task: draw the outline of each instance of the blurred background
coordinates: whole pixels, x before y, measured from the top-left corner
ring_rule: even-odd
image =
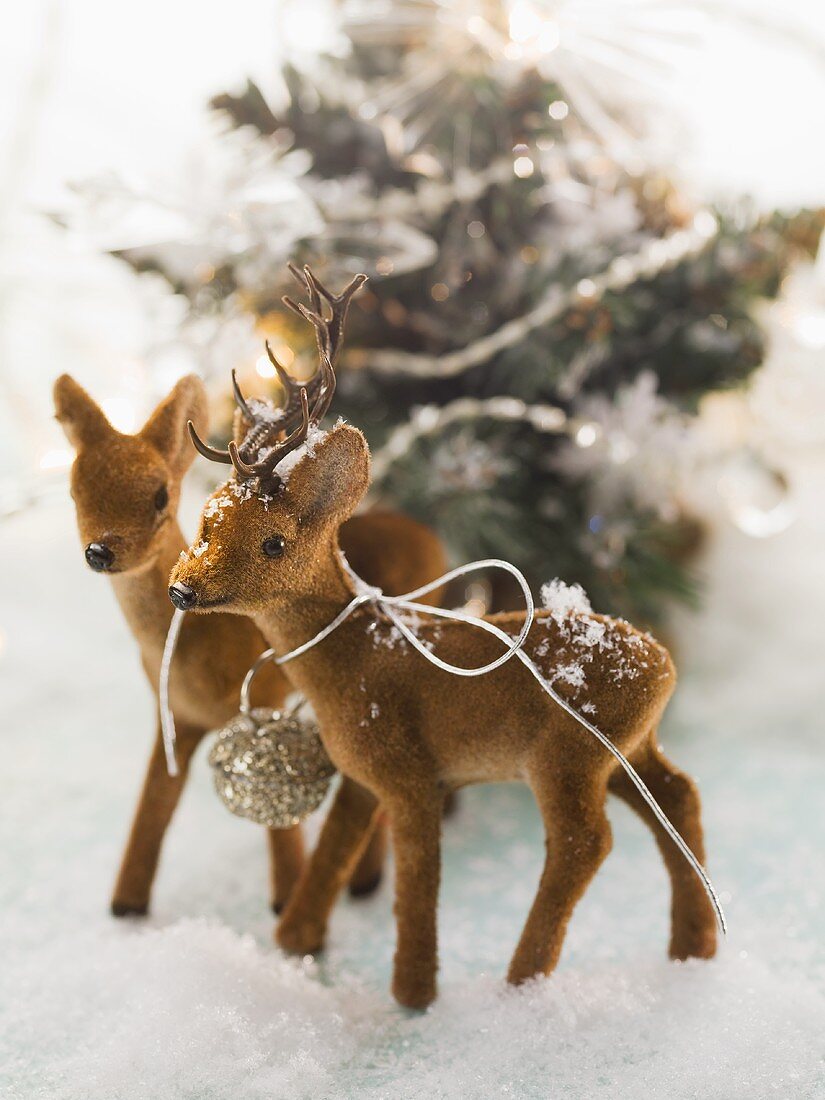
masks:
[[[15,763],[3,817],[21,846],[4,877],[16,957],[9,1075],[13,1096],[144,1096],[147,1080],[158,1095],[537,1095],[552,1073],[560,1096],[815,1096],[823,1084],[817,1023],[823,1017],[822,654],[825,455],[825,147],[825,8],[812,0],[253,0],[217,5],[151,0],[135,6],[31,0],[0,36],[0,655],[6,743]],[[538,875],[539,831],[528,792],[468,792],[447,835],[444,918],[445,999],[420,1025],[402,1021],[384,997],[392,940],[389,887],[364,912],[345,907],[322,977],[273,959],[261,896],[263,865],[245,875],[254,832],[219,809],[201,766],[170,839],[148,938],[108,922],[104,905],[152,730],[151,700],[108,583],[84,568],[66,479],[73,455],[52,416],[51,383],[69,370],[122,431],[135,431],[178,376],[197,370],[210,388],[213,442],[227,439],[232,367],[249,393],[280,394],[262,342],[298,377],[314,370],[313,348],[280,305],[290,259],[310,263],[333,286],[364,270],[371,280],[352,308],[334,410],[366,431],[374,454],[374,498],[433,523],[455,561],[506,556],[538,586],[555,576],[584,585],[594,606],[658,630],[674,650],[682,679],[664,736],[676,759],[701,779],[712,868],[731,918],[732,942],[715,965],[683,974],[649,962],[650,941],[665,940],[665,884],[650,845],[624,811],[615,811],[616,852],[577,916],[557,984],[497,1002],[498,976]],[[185,503],[189,532],[215,467],[196,462]],[[513,594],[484,582],[462,594],[506,607]],[[270,1005],[287,990],[301,1011],[272,1020]],[[426,1077],[422,1057],[433,1056],[452,1084]],[[628,1041],[630,1032],[648,1036],[645,1058]]]
[[[50,415],[49,390],[56,372],[70,369],[99,399],[117,427],[131,431],[179,375],[196,369],[211,385],[215,439],[229,429],[228,373],[233,366],[251,392],[279,393],[261,342],[269,337],[281,362],[299,375],[314,368],[305,333],[282,310],[287,260],[310,261],[332,284],[364,269],[372,281],[353,311],[337,409],[367,431],[375,456],[375,495],[436,524],[456,560],[495,554],[511,558],[538,585],[554,572],[584,584],[596,606],[652,623],[699,594],[696,556],[718,522],[733,524],[753,539],[774,535],[793,522],[793,487],[776,445],[820,436],[818,354],[825,346],[818,247],[825,187],[825,156],[814,126],[823,91],[825,16],[802,3],[754,5],[519,0],[313,3],[239,3],[229,21],[185,3],[117,14],[102,4],[36,3],[3,48],[2,327],[2,508],[25,508],[64,481],[70,453]]]

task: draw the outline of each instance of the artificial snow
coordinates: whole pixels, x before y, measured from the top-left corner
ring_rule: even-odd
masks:
[[[277,473],[282,485],[287,485],[291,473],[305,458],[314,456],[316,447],[326,438],[328,433],[315,424],[310,424],[305,442],[285,456],[277,465]]]
[[[250,494],[248,484],[231,478],[221,486],[207,501],[202,511],[202,519],[209,520],[221,521],[226,510],[232,507],[235,501],[247,499]]]
[[[575,613],[586,614],[592,611],[590,602],[583,588],[579,584],[568,585],[558,577],[542,585],[540,595],[542,607],[550,611],[554,619],[561,624],[566,617]]]
[[[815,606],[821,555],[805,548],[804,533],[769,543],[733,542],[716,569],[726,586],[710,590],[708,613],[682,634],[681,683],[662,733],[668,754],[701,782],[711,872],[727,911],[731,932],[716,961],[675,964],[666,959],[669,900],[664,871],[649,833],[620,803],[609,803],[615,847],[575,913],[557,973],[514,991],[502,979],[539,879],[543,840],[534,800],[525,786],[478,787],[462,793],[458,814],[444,824],[440,1000],[425,1014],[408,1013],[392,1003],[388,986],[394,938],[390,881],[369,901],[342,901],[333,917],[328,952],[314,963],[284,958],[272,944],[263,833],[226,812],[212,793],[203,744],[164,852],[150,919],[118,921],[108,915],[107,902],[154,731],[153,702],[109,584],[84,567],[69,503],[8,519],[0,530],[0,627],[6,640],[0,658],[7,773],[1,810],[5,827],[0,910],[5,943],[0,1004],[0,1094],[15,1100],[293,1100],[330,1098],[472,1100],[498,1096],[546,1100],[689,1100],[808,1100],[825,1092],[821,1032],[825,1015],[825,860],[821,813],[825,758],[815,705],[803,710],[785,674],[817,676],[815,647],[789,646],[790,638],[818,638],[823,608]],[[785,572],[786,599],[767,608],[756,580],[778,575],[782,561],[808,564]],[[740,562],[747,551],[752,564],[744,587]]]
[[[587,667],[597,664],[617,684],[638,678],[643,669],[648,669],[652,637],[618,628],[618,620],[608,619],[601,621],[595,617],[589,599],[579,584],[570,585],[557,578],[541,586],[541,606],[550,613],[546,622],[556,624],[554,634],[540,640],[534,647],[533,656],[539,663],[542,673],[551,685],[564,684],[572,689],[572,698],[581,712],[593,714],[596,708],[590,700],[580,698],[583,689],[587,688]],[[663,662],[663,656],[659,655],[656,660]]]
[[[574,687],[583,687],[586,681],[584,669],[582,665],[577,663],[572,663],[564,665],[558,665],[554,670],[554,678]]]

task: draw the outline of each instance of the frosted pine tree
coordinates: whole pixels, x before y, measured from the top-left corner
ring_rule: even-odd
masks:
[[[250,386],[279,397],[273,369],[248,340],[269,337],[281,362],[299,375],[313,368],[308,335],[279,304],[290,285],[285,258],[310,263],[330,286],[363,269],[371,278],[352,310],[334,410],[366,431],[374,453],[374,496],[436,525],[456,560],[492,555],[506,557],[524,570],[536,587],[553,574],[584,585],[596,607],[654,622],[671,597],[691,598],[690,555],[699,529],[683,503],[696,458],[692,427],[702,397],[741,383],[762,360],[763,338],[752,312],[757,298],[774,296],[793,256],[815,248],[821,221],[811,214],[764,216],[692,206],[663,176],[640,167],[626,119],[610,109],[611,91],[628,67],[647,63],[630,26],[614,21],[610,42],[564,20],[562,3],[497,0],[367,0],[338,7],[340,49],[307,67],[284,69],[285,95],[270,102],[254,84],[212,102],[227,129],[215,142],[227,159],[223,186],[177,205],[191,223],[171,238],[116,249],[138,269],[159,271],[188,303],[188,318],[205,349],[226,325],[247,325],[243,351],[220,365],[221,376],[235,365]]]

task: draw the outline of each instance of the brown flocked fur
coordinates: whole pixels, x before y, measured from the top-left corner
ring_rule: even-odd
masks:
[[[603,748],[544,693],[516,659],[487,676],[462,680],[425,662],[366,606],[328,638],[289,665],[291,679],[313,704],[327,749],[343,778],[318,844],[284,912],[276,938],[285,949],[302,954],[321,950],[333,903],[362,847],[379,804],[389,813],[395,851],[397,943],[392,991],[403,1005],[423,1008],[436,994],[436,908],[439,879],[441,807],[445,792],[476,782],[523,780],[531,786],[543,815],[547,838],[545,866],[534,903],[509,968],[509,980],[516,984],[555,967],[571,912],[611,847],[611,830],[604,810],[608,789],[629,803],[651,827],[666,863],[672,886],[671,956],[710,957],[715,951],[714,915],[701,884]],[[207,545],[199,557],[191,553],[175,566],[171,579],[193,588],[200,609],[251,615],[268,641],[283,653],[313,637],[350,601],[354,589],[338,555],[339,529],[359,504],[369,482],[369,450],[359,430],[339,425],[301,459],[272,500],[263,499],[250,482],[233,479],[217,491],[197,539]],[[699,797],[694,783],[666,759],[657,743],[656,729],[675,684],[675,671],[666,649],[628,624],[591,613],[539,611],[525,649],[572,703],[592,707],[596,722],[632,761],[700,861],[704,856]],[[487,663],[501,652],[501,644],[476,627],[432,618],[418,622],[418,633],[447,661],[469,667]],[[261,552],[262,541],[275,533],[286,537],[285,555],[274,561]],[[563,670],[586,650],[586,685]],[[524,621],[518,613],[491,619],[513,635]],[[581,646],[581,632],[601,633],[600,645]]]
[[[142,663],[153,690],[157,693],[160,660],[172,612],[167,592],[169,573],[187,545],[176,518],[182,478],[195,455],[186,432],[187,418],[206,434],[207,408],[204,386],[196,376],[183,377],[135,436],[116,432],[92,398],[69,375],[62,375],[53,387],[56,415],[77,453],[70,478],[82,546],[102,542],[115,553],[107,572],[129,626],[140,648]],[[186,616],[175,656],[171,680],[171,702],[177,726],[179,777],[168,776],[159,728],[110,906],[116,915],[146,914],[164,835],[180,796],[192,754],[205,733],[221,725],[237,713],[241,680],[266,643],[255,625],[242,614],[208,617]],[[446,568],[442,546],[431,530],[399,514],[375,512],[352,518],[341,536],[360,572],[388,591],[403,592],[437,577]],[[304,862],[301,829],[270,830],[271,901],[277,912],[283,906]],[[349,884],[353,895],[367,894],[380,880],[386,845],[383,827],[377,827]],[[256,681],[255,700],[277,708],[287,694],[288,682],[281,670],[269,665]],[[169,502],[161,509],[155,508],[156,493],[165,485]]]

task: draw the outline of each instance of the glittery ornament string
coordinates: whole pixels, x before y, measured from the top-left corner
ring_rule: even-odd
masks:
[[[536,329],[548,327],[582,299],[578,285],[565,291],[552,282],[543,299],[520,317],[507,321],[498,329],[481,337],[457,351],[433,355],[387,348],[366,351],[358,360],[359,366],[379,373],[419,378],[442,378],[456,376],[471,368],[487,362],[494,356],[523,341]],[[621,291],[640,278],[650,279],[699,254],[708,247],[718,228],[717,220],[707,211],[700,211],[689,228],[677,230],[664,238],[647,240],[637,252],[614,258],[604,270],[591,276],[592,292],[588,293],[587,302],[590,307],[610,291]]]
[[[266,650],[258,659],[244,682],[243,695],[246,699],[252,675],[269,659],[279,666],[296,659],[327,638],[361,606],[372,603],[389,618],[402,635],[424,658],[437,667],[452,674],[466,677],[483,675],[499,667],[515,656],[525,665],[546,694],[602,744],[624,770],[659,822],[700,880],[713,908],[722,934],[727,932],[726,919],[719,899],[707,872],[663,810],[632,764],[605,734],[561,697],[522,648],[534,620],[534,601],[525,577],[514,565],[501,559],[485,559],[454,568],[430,583],[403,595],[387,596],[380,589],[368,585],[354,573],[342,553],[341,560],[356,589],[356,594],[331,622],[308,641],[279,657],[274,649]],[[498,569],[507,572],[517,580],[525,597],[525,623],[515,640],[492,623],[458,610],[449,610],[416,602],[421,597],[457,578],[482,569]],[[403,620],[396,614],[397,610],[460,621],[494,635],[508,647],[499,658],[483,666],[467,668],[450,664],[429,650]],[[166,683],[161,677],[161,713],[168,706],[163,687],[168,691],[168,667]],[[173,620],[169,638],[176,628]]]

